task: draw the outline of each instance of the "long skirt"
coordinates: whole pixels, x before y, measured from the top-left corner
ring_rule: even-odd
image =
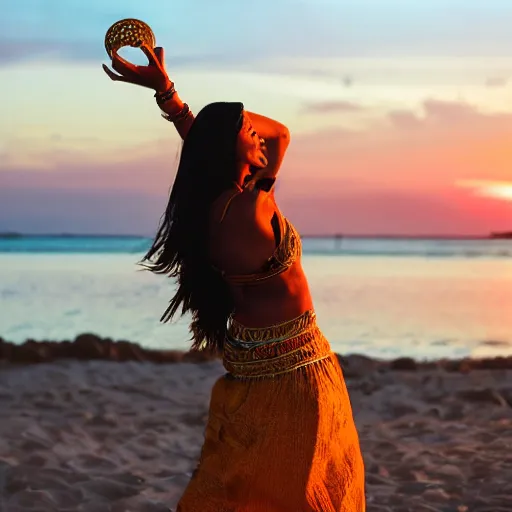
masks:
[[[364,467],[349,397],[338,361],[316,323],[314,312],[308,311],[297,319],[264,329],[247,328],[233,321],[230,326],[224,353],[224,365],[228,373],[219,379],[213,387],[204,443],[198,466],[178,505],[177,512],[365,512]]]

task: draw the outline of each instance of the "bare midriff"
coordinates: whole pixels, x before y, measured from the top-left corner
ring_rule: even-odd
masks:
[[[307,280],[300,261],[296,260],[286,271],[267,279],[242,285],[230,285],[235,302],[233,317],[236,321],[248,327],[265,327],[288,321],[297,317],[306,311],[314,308]]]

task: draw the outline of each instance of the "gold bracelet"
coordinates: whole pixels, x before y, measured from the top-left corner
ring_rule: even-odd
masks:
[[[176,92],[175,87],[173,82],[172,81],[170,87],[166,90],[162,92],[156,92],[154,96],[158,105],[160,106],[171,99],[173,99],[172,98]]]
[[[163,113],[161,114],[164,119],[170,122],[175,123],[185,120],[191,112],[189,107],[187,103],[184,103],[182,108],[176,114],[170,115],[172,114]]]

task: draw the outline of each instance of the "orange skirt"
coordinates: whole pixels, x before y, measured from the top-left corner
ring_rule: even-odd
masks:
[[[177,512],[365,512],[364,467],[348,394],[338,360],[316,324],[314,312],[310,311],[295,320],[265,329],[246,328],[232,320],[224,354],[224,365],[229,372],[217,381],[213,388],[204,444],[198,466],[177,507]]]

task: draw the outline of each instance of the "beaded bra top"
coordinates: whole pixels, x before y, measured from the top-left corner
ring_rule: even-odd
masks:
[[[302,250],[300,235],[289,220],[278,213],[280,222],[281,238],[273,253],[258,272],[247,274],[230,274],[220,271],[224,279],[232,284],[245,284],[254,283],[268,279],[282,273],[287,270],[300,258]],[[235,193],[228,201],[224,210],[221,221],[224,217],[231,201],[236,195]]]

